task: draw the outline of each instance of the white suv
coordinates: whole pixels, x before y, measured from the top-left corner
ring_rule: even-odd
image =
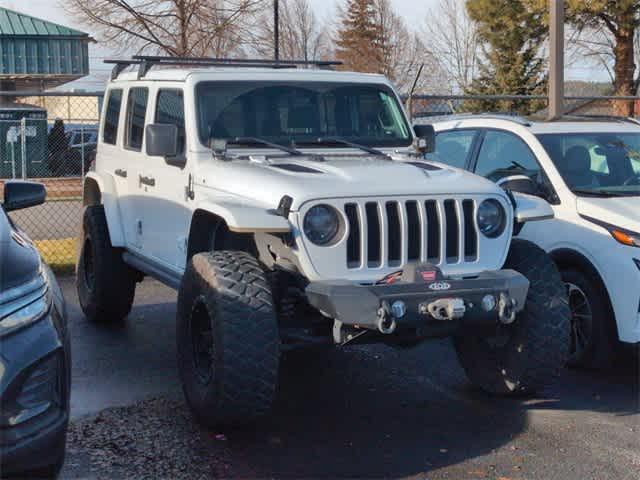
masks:
[[[433,124],[437,132],[436,151],[426,157],[456,167],[465,168],[499,183],[504,188],[536,195],[549,201],[554,211],[554,219],[525,226],[517,237],[533,241],[550,253],[560,269],[567,285],[572,315],[572,363],[584,366],[601,367],[609,364],[613,358],[615,342],[640,343],[640,125],[631,119],[589,117],[569,117],[553,122],[540,122],[514,117],[483,114],[444,118]]]
[[[137,281],[147,274],[179,290],[176,334],[178,367],[187,402],[199,420],[207,424],[245,422],[268,411],[275,395],[280,352],[298,347],[373,342],[409,347],[431,337],[453,336],[460,360],[472,381],[490,392],[508,394],[534,390],[553,380],[569,354],[569,312],[566,293],[557,269],[547,254],[533,243],[510,238],[514,226],[553,215],[546,201],[526,195],[513,196],[479,176],[426,162],[421,158],[433,143],[433,127],[411,128],[397,95],[384,77],[326,70],[330,63],[243,61],[144,57],[118,62],[106,93],[95,165],[84,182],[84,230],[76,280],[81,306],[89,320],[119,322],[130,312]],[[129,66],[139,67],[137,72],[123,72]]]

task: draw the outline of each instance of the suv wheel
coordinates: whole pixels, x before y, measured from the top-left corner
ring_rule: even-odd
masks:
[[[253,256],[243,252],[220,251],[196,254],[190,262],[184,274],[178,296],[176,332],[179,374],[188,405],[200,423],[209,426],[250,422],[269,412],[275,395],[277,382],[280,340],[271,291],[265,273]]]
[[[571,340],[569,365],[590,368],[604,368],[610,365],[613,358],[615,327],[613,321],[614,315],[602,287],[598,286],[594,280],[580,271],[573,269],[567,269],[562,272],[562,277],[566,285],[571,313]]]
[[[134,297],[136,284],[136,272],[122,260],[122,250],[111,245],[104,209],[103,205],[95,205],[86,208],[83,219],[83,237],[77,267],[76,284],[80,305],[86,317],[92,321],[106,323],[116,323],[122,321],[130,312]]]
[[[526,306],[518,315],[514,324],[499,326],[495,335],[483,338],[475,335],[456,337],[455,345],[461,364],[471,381],[482,389],[495,394],[514,394],[531,393],[553,382],[566,362],[569,350],[570,324],[570,315],[565,287],[557,268],[547,253],[533,243],[518,239],[514,239],[504,268],[516,270],[527,278],[530,283]]]

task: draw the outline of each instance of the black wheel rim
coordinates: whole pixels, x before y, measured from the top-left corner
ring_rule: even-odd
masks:
[[[89,291],[93,291],[95,284],[95,271],[93,255],[92,247],[90,239],[87,238],[84,243],[83,250],[82,261],[84,276],[85,283]]]
[[[593,318],[593,313],[587,296],[583,290],[575,284],[566,283],[571,315],[571,356],[574,358],[580,358],[590,346],[592,342]]]
[[[213,335],[210,316],[206,304],[202,298],[195,302],[191,317],[190,326],[190,333],[192,345],[193,357],[193,368],[199,381],[204,384],[208,384],[211,380],[213,376],[213,355],[214,351],[213,340]]]

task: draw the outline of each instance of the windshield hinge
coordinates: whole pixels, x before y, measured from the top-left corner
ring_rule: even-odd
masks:
[[[186,195],[187,199],[192,200],[194,200],[195,196],[194,187],[194,182],[193,175],[190,173],[188,177],[188,183],[186,187]]]

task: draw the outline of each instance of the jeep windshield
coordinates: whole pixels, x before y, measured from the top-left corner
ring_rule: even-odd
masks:
[[[606,197],[625,196],[640,196],[640,133],[556,133],[552,134],[541,134],[537,136],[558,169],[569,188],[577,195]]]
[[[396,97],[390,89],[383,85],[324,82],[284,82],[249,81],[245,82],[200,82],[196,88],[198,127],[201,142],[208,146],[211,139],[225,139],[231,144],[247,145],[247,139],[254,138],[255,142],[249,142],[254,148],[270,148],[264,141],[281,145],[301,147],[349,147],[348,142],[366,147],[408,147],[412,141],[411,131]],[[239,144],[235,139],[244,139]]]

